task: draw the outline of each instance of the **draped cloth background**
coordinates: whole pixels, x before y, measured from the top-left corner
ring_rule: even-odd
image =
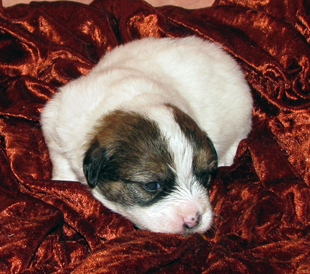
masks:
[[[175,7],[154,8],[139,0],[95,0],[89,6],[72,2],[34,3],[0,9],[0,273],[252,273],[310,273],[310,87],[310,0],[279,1],[275,0],[219,0],[210,8],[190,11]],[[87,188],[76,182],[51,182],[51,165],[40,127],[40,112],[44,104],[60,86],[90,70],[104,53],[119,44],[146,36],[164,36],[179,37],[193,34],[220,43],[241,65],[251,86],[255,104],[253,111],[253,130],[247,139],[241,142],[233,166],[220,168],[209,192],[216,216],[211,230],[203,236],[195,234],[187,238],[179,235],[159,234],[136,230],[128,220],[109,211],[92,197]]]

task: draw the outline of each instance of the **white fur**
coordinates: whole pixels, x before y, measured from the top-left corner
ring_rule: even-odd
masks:
[[[164,38],[160,39],[148,38],[132,42],[108,52],[89,74],[81,77],[64,86],[46,105],[42,113],[42,129],[48,145],[53,165],[53,180],[77,180],[85,184],[87,183],[82,168],[83,158],[90,138],[99,119],[116,109],[135,111],[157,122],[162,133],[169,141],[169,149],[173,152],[175,165],[178,176],[178,188],[166,198],[149,207],[124,208],[108,201],[94,189],[94,196],[109,208],[127,217],[140,227],[154,231],[184,233],[183,220],[199,211],[203,214],[201,224],[193,232],[203,232],[209,228],[212,222],[212,212],[209,199],[205,189],[193,179],[191,172],[192,158],[191,146],[174,120],[171,110],[163,105],[168,103],[176,106],[194,119],[202,130],[206,131],[217,151],[220,166],[232,164],[240,140],[246,137],[251,128],[252,97],[241,70],[233,58],[226,53],[216,44],[194,37],[176,39]]]

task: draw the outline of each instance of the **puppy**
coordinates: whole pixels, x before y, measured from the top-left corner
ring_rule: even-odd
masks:
[[[94,196],[108,208],[128,218],[139,228],[159,232],[189,234],[197,232],[202,234],[209,229],[212,224],[213,215],[207,191],[210,181],[218,166],[231,165],[239,142],[248,135],[251,127],[252,98],[242,71],[233,58],[222,50],[220,46],[196,37],[178,38],[146,38],[120,46],[107,53],[88,75],[79,78],[67,84],[47,103],[42,112],[42,127],[53,165],[53,180],[76,180],[89,185]]]

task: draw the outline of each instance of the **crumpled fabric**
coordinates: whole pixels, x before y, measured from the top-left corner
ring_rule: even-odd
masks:
[[[155,8],[140,0],[95,0],[89,5],[72,2],[36,2],[6,8],[0,7],[0,273],[21,273],[26,274],[49,273],[218,273],[292,273],[301,274],[310,273],[310,111],[310,33],[309,0],[276,1],[234,0],[217,0],[211,8],[188,10],[172,6]],[[253,129],[248,138],[241,142],[233,166],[221,167],[209,191],[215,214],[213,227],[204,235],[195,234],[186,238],[180,235],[162,234],[138,230],[125,218],[110,211],[92,197],[87,187],[77,182],[63,182],[51,181],[52,166],[40,126],[40,110],[59,87],[76,78],[89,72],[102,56],[117,45],[147,36],[164,37],[181,37],[195,35],[221,44],[237,61],[243,69],[254,99],[253,118]]]

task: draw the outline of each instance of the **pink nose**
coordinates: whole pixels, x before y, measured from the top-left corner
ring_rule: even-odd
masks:
[[[184,227],[187,229],[192,229],[196,227],[199,223],[201,219],[201,215],[198,211],[195,215],[193,214],[194,215],[189,215],[183,218],[184,222]]]

